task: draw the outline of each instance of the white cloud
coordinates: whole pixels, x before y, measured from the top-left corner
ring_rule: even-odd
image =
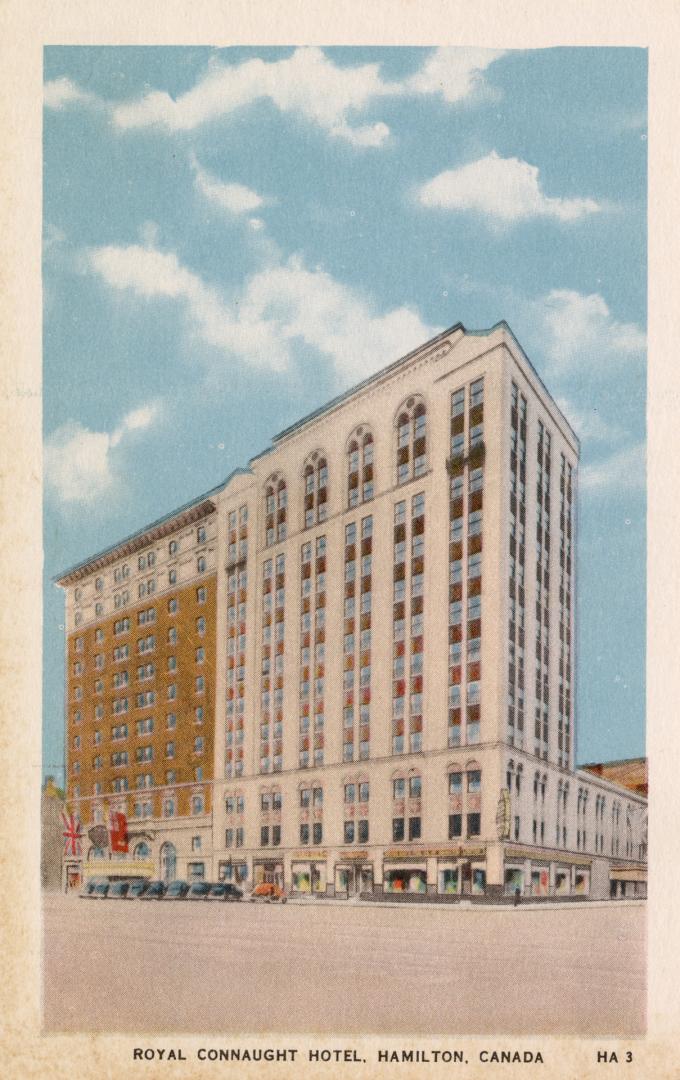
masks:
[[[552,290],[538,305],[547,336],[546,353],[555,366],[565,368],[584,361],[595,367],[602,361],[640,356],[644,351],[646,344],[645,334],[637,324],[618,322],[613,318],[603,297],[596,293],[586,295],[573,290]]]
[[[96,96],[79,88],[74,82],[66,77],[47,82],[44,86],[43,101],[45,107],[57,110],[61,109],[68,105],[77,103],[94,105],[98,103]]]
[[[200,165],[193,155],[191,163],[195,173],[195,186],[206,198],[215,203],[230,214],[236,215],[247,214],[271,201],[265,198],[246,186],[236,182],[226,183],[221,181],[206,170]]]
[[[546,196],[541,189],[538,168],[516,158],[502,158],[494,151],[487,156],[456,169],[444,171],[422,185],[416,195],[423,206],[462,211],[475,211],[503,224],[539,217],[549,217],[564,222],[572,221],[599,210],[600,206],[591,198],[563,198]]]
[[[485,88],[483,73],[493,62],[505,54],[503,50],[482,49],[438,48],[430,56],[421,70],[411,77],[406,84],[406,88],[417,93],[428,94],[440,94],[448,103],[456,103]]]
[[[250,278],[242,294],[228,303],[215,289],[179,262],[176,255],[133,245],[125,248],[105,247],[89,252],[90,267],[115,289],[130,290],[141,298],[170,298],[183,303],[190,328],[203,342],[247,363],[282,371],[291,363],[298,342],[316,350],[332,361],[338,381],[345,385],[368,374],[427,340],[437,330],[424,324],[417,313],[404,306],[381,315],[364,298],[319,269],[310,270],[296,257],[281,265],[270,265]]]
[[[116,467],[114,451],[130,432],[146,429],[155,421],[159,414],[159,406],[155,403],[149,403],[129,412],[112,432],[93,431],[77,422],[68,422],[53,432],[46,442],[44,455],[45,475],[47,482],[61,501],[89,504],[105,494],[109,494],[116,488],[119,478]]]
[[[625,491],[644,489],[645,483],[646,453],[644,444],[640,443],[624,449],[597,463],[582,467],[580,475],[580,487],[587,491],[595,491],[619,489]]]
[[[160,405],[156,402],[152,402],[139,407],[126,414],[118,428],[114,430],[111,436],[111,443],[115,447],[128,432],[142,430],[150,426],[159,417],[160,411]]]
[[[330,358],[333,362],[339,382],[346,385],[364,377],[424,342],[435,333],[436,329],[425,325],[416,312],[404,306],[381,315],[363,298],[322,270],[308,270],[300,260],[293,259],[284,265],[267,269],[257,274],[250,280],[240,305],[244,318],[255,326],[266,325],[273,339],[291,343],[298,339]]]
[[[328,133],[358,145],[379,145],[389,134],[386,125],[351,126],[347,115],[363,108],[374,98],[399,93],[399,85],[382,82],[377,64],[340,68],[327,58],[320,48],[298,48],[290,57],[270,63],[257,58],[232,66],[214,66],[192,89],[175,99],[165,92],[153,91],[140,100],[115,107],[113,114],[115,124],[122,129],[157,125],[171,131],[189,130],[259,100],[268,99],[282,112],[298,114],[315,123]]]
[[[362,125],[356,115],[382,99],[400,96],[438,95],[450,104],[478,94],[485,87],[484,71],[503,52],[477,49],[437,49],[428,54],[420,71],[401,81],[384,80],[376,63],[348,66],[338,66],[318,47],[297,48],[290,56],[271,62],[256,58],[229,67],[213,62],[206,75],[189,90],[175,99],[165,91],[153,90],[139,99],[121,104],[107,104],[80,90],[67,79],[46,85],[46,101],[55,108],[78,100],[110,108],[115,126],[122,130],[155,126],[170,132],[188,131],[258,101],[267,100],[283,113],[299,116],[316,125],[329,135],[361,148],[382,146],[391,135],[388,125],[380,120]]]

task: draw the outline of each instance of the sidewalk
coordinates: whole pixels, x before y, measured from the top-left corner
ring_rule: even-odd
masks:
[[[637,898],[614,900],[590,900],[565,902],[558,901],[537,903],[529,899],[521,900],[517,907],[510,903],[499,904],[489,903],[473,903],[468,900],[453,902],[426,901],[411,903],[407,901],[396,902],[388,900],[379,900],[341,899],[333,897],[318,898],[305,896],[295,897],[288,896],[287,904],[303,906],[328,907],[328,906],[341,907],[384,908],[415,910],[476,911],[503,911],[538,910],[549,911],[570,909],[612,907],[612,908],[645,906],[646,900],[642,898]]]

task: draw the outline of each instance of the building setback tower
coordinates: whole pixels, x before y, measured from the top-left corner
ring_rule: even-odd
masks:
[[[458,324],[276,436],[271,447],[213,491],[59,577],[67,596],[67,777],[69,805],[87,826],[119,808],[129,815],[132,853],[164,877],[182,876],[277,881],[292,893],[488,897],[511,894],[608,896],[644,889],[647,805],[643,797],[575,767],[575,566],[578,439],[504,322],[487,331],[469,332]],[[85,848],[84,866],[102,856]]]

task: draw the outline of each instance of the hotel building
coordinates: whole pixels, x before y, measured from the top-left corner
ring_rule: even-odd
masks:
[[[578,439],[504,322],[487,331],[468,331],[459,323],[276,436],[271,447],[212,491],[60,576],[67,600],[66,758],[68,802],[87,830],[117,809],[128,814],[131,857],[152,876],[277,881],[290,893],[494,897],[502,895],[603,896],[643,893],[646,876],[646,799],[575,765],[576,528]],[[84,873],[102,872],[104,852],[84,844]]]

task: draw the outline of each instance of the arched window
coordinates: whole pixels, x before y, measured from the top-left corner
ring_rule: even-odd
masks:
[[[168,883],[174,880],[176,876],[176,866],[177,860],[175,847],[171,842],[167,842],[162,845],[160,852],[161,874],[163,881]]]
[[[397,414],[396,425],[397,483],[402,484],[425,473],[427,469],[427,424],[426,407],[422,399],[411,397]]]
[[[285,480],[278,474],[274,473],[268,480],[265,487],[265,544],[269,546],[286,539],[287,507],[287,492]]]
[[[309,528],[324,521],[327,515],[328,466],[326,459],[320,451],[315,451],[306,459],[303,469],[304,502],[303,507],[304,527]]]
[[[133,853],[133,860],[148,860],[151,855],[151,850],[147,842],[141,840],[135,847]]]
[[[355,430],[350,438],[347,451],[348,485],[348,507],[353,508],[364,502],[370,501],[374,495],[374,443],[372,433],[362,426]]]

